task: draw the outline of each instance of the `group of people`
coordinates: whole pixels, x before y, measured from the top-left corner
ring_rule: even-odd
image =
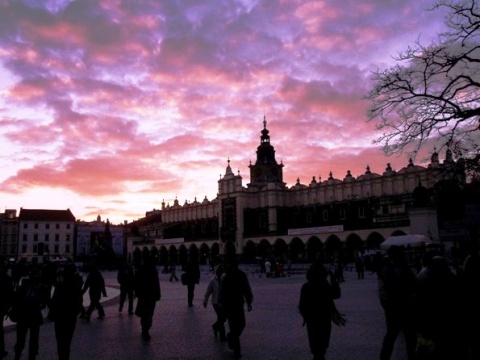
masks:
[[[421,271],[413,272],[407,261],[402,247],[392,246],[378,269],[379,299],[385,315],[386,331],[379,356],[381,360],[390,360],[398,334],[403,331],[406,342],[406,356],[409,360],[480,359],[480,306],[480,295],[477,290],[480,283],[480,258],[477,253],[468,256],[459,272],[453,273],[444,257],[425,254]],[[31,360],[37,357],[39,346],[39,334],[43,319],[42,310],[48,309],[48,319],[54,322],[58,359],[63,360],[69,359],[71,343],[78,318],[89,319],[96,309],[101,320],[106,314],[99,299],[107,295],[104,278],[98,269],[91,265],[85,281],[73,264],[67,263],[53,273],[47,268],[32,266],[16,283],[8,276],[4,264],[0,262],[0,313],[2,321],[0,328],[0,359],[7,356],[4,343],[3,324],[6,315],[16,324],[17,335],[13,358],[20,359],[26,343],[27,333],[30,332],[28,353]],[[217,264],[203,296],[203,304],[206,308],[210,300],[217,319],[212,325],[214,337],[226,342],[236,358],[242,357],[240,337],[246,325],[245,310],[252,311],[253,293],[247,276],[239,267],[235,256],[226,256],[224,262]],[[337,273],[328,269],[319,261],[313,263],[308,269],[305,282],[301,288],[298,308],[306,327],[310,348],[315,360],[324,360],[329,346],[332,324],[345,325],[345,317],[337,310],[334,300],[342,296]],[[142,340],[149,341],[156,304],[161,299],[161,292],[158,271],[153,257],[145,255],[136,267],[125,263],[120,267],[117,276],[120,287],[120,298],[118,311],[122,312],[126,301],[129,315],[137,315],[140,319]],[[187,288],[187,301],[189,307],[193,306],[195,285],[199,283],[200,273],[198,262],[191,258],[184,270],[182,277]],[[83,295],[88,291],[91,302],[86,310],[83,304]],[[134,297],[138,301],[134,308]]]
[[[234,359],[242,357],[241,348],[240,337],[245,327],[246,323],[244,305],[246,303],[249,313],[252,309],[253,295],[247,275],[243,271],[239,269],[236,258],[232,257],[227,259],[224,264],[217,265],[213,276],[208,285],[204,295],[203,304],[206,308],[210,297],[213,308],[216,314],[216,320],[212,325],[213,332],[215,337],[219,337],[221,341],[227,341],[229,348],[233,350]],[[228,321],[229,332],[226,334],[225,325]]]
[[[464,265],[458,273],[453,272],[444,257],[430,253],[424,254],[423,267],[417,275],[408,264],[402,247],[393,246],[388,249],[384,264],[378,274],[380,302],[384,310],[386,325],[386,330],[380,354],[380,360],[387,360],[391,358],[395,342],[400,332],[405,335],[407,360],[480,359],[480,306],[480,296],[478,289],[480,282],[480,260],[478,253],[466,257]]]

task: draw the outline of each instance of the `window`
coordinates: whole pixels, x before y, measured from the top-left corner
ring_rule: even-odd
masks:
[[[70,245],[66,245],[65,247],[65,251],[66,253],[70,253]]]
[[[266,218],[265,214],[261,213],[259,216],[259,228],[265,228],[266,226]]]
[[[24,229],[28,229],[28,224],[26,223],[24,223],[23,226]]]
[[[311,222],[312,224],[312,214],[310,211],[306,213],[306,222],[310,224]]]
[[[38,234],[34,234],[33,239],[34,242],[38,242]]]
[[[55,245],[54,248],[54,252],[57,253],[59,252],[59,245]]]
[[[26,253],[27,251],[27,245],[22,245],[22,253]]]
[[[359,218],[365,218],[365,209],[364,207],[360,207],[359,206],[358,211]]]
[[[58,242],[59,240],[59,234],[55,234],[55,241]]]
[[[212,224],[212,232],[216,232],[217,230],[217,224],[218,223],[214,222]]]
[[[66,229],[70,229],[70,224],[67,224],[66,227]]]
[[[29,239],[28,238],[27,234],[23,234],[22,240],[25,242]]]
[[[59,223],[58,225],[57,223],[55,226],[56,229],[59,229],[60,227]]]
[[[69,242],[70,240],[70,234],[67,234],[66,237],[66,241]]]
[[[206,232],[206,224],[202,223],[204,224],[201,224],[201,230],[202,234],[205,234]]]
[[[340,220],[341,219],[343,220],[346,219],[346,212],[345,208],[340,208],[339,213]]]
[[[38,245],[34,245],[33,248],[33,252],[36,253],[38,252]]]
[[[323,216],[323,221],[328,221],[329,215],[328,210],[323,210],[322,214]]]
[[[34,225],[34,229],[38,229],[39,227],[38,223],[35,223]]]
[[[49,234],[45,234],[44,241],[47,242],[49,241]]]
[[[45,226],[46,229],[50,229],[50,224],[48,223],[46,223]]]
[[[383,214],[387,214],[389,213],[389,209],[388,205],[382,205],[382,212]]]

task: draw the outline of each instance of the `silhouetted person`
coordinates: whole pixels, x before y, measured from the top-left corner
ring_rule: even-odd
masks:
[[[170,276],[169,281],[172,282],[173,280],[178,281],[178,278],[176,274],[176,266],[175,262],[172,262],[170,266]]]
[[[460,306],[463,310],[464,315],[461,317],[465,319],[464,326],[464,330],[465,344],[469,360],[480,359],[480,273],[480,257],[477,253],[467,256],[464,262],[462,270],[460,274],[460,282],[462,290]]]
[[[357,274],[357,278],[360,279],[364,279],[365,267],[363,260],[361,257],[358,257],[355,262],[355,266]]]
[[[450,359],[465,359],[465,348],[461,346],[463,341],[462,312],[465,305],[460,302],[461,291],[460,284],[457,277],[453,274],[444,258],[440,256],[434,256],[431,261],[426,276],[419,280],[417,296],[418,306],[418,332],[421,336],[422,342],[427,342],[431,345],[424,347],[419,346],[417,354],[417,359],[421,360],[426,359],[445,360]]]
[[[204,299],[203,303],[204,307],[207,307],[209,297],[211,296],[212,305],[216,314],[217,318],[215,322],[212,326],[215,337],[220,336],[221,341],[226,341],[225,324],[224,326],[226,320],[224,312],[221,305],[219,303],[219,294],[220,284],[221,278],[224,272],[224,268],[222,265],[218,265],[213,276],[210,281],[205,292]]]
[[[343,282],[345,281],[344,276],[344,266],[342,261],[338,258],[336,258],[333,265],[334,269],[334,273],[337,281],[339,282]]]
[[[54,291],[49,306],[49,312],[48,317],[54,322],[54,326],[57,345],[57,349],[59,360],[68,360],[70,357],[70,348],[77,321],[78,316],[83,306],[82,282],[76,274],[75,268],[73,264],[67,264],[64,269],[57,274],[57,279],[54,285]]]
[[[187,281],[187,292],[188,306],[191,307],[193,306],[194,293],[195,289],[195,285],[199,283],[200,277],[200,269],[198,261],[195,256],[191,256],[186,266],[185,270]]]
[[[323,264],[319,262],[315,262],[309,268],[306,275],[307,282],[302,286],[300,296],[299,309],[307,328],[309,343],[310,348],[315,360],[323,360],[330,343],[332,316],[334,311],[337,311],[333,300],[340,297],[340,287],[334,274],[326,270]],[[330,282],[326,279],[330,273]]]
[[[225,313],[226,318],[228,319],[229,331],[227,338],[229,348],[233,350],[235,359],[241,357],[241,350],[240,337],[246,325],[244,309],[244,303],[246,302],[248,311],[252,311],[252,306],[253,296],[248,278],[244,272],[238,268],[237,259],[233,258],[227,259],[225,273],[221,280],[220,286],[219,301]]]
[[[384,266],[379,275],[379,288],[380,302],[384,310],[386,325],[386,332],[383,342],[380,355],[380,360],[386,360],[391,358],[395,342],[400,332],[403,331],[405,337],[407,354],[407,358],[411,360],[415,358],[416,339],[417,335],[416,331],[415,312],[415,297],[417,284],[417,280],[415,275],[407,263],[403,248],[396,246],[392,246],[387,251],[388,257]]]
[[[128,314],[132,316],[133,312],[134,293],[135,275],[132,266],[127,264],[123,264],[120,268],[117,274],[117,281],[120,285],[120,299],[118,312],[122,312],[126,300],[128,297]]]
[[[13,289],[13,283],[10,277],[7,273],[3,258],[0,262],[0,318],[0,358],[6,357],[9,353],[5,350],[4,333],[4,329],[3,329],[5,317],[12,303]]]
[[[39,335],[40,327],[43,323],[42,309],[45,308],[49,298],[48,288],[41,283],[42,275],[38,267],[33,267],[29,272],[29,276],[22,279],[14,294],[13,303],[16,308],[16,333],[17,337],[15,347],[15,360],[20,360],[26,341],[28,331],[29,333],[29,360],[34,360],[38,354],[39,344]]]
[[[141,335],[143,340],[147,341],[150,340],[150,331],[152,324],[152,320],[157,301],[159,301],[161,297],[161,293],[158,273],[153,259],[149,256],[144,256],[143,263],[136,272],[135,277],[135,294],[138,299],[135,311],[135,315],[139,316],[142,330]]]
[[[83,294],[89,291],[90,304],[87,310],[85,317],[87,321],[89,321],[92,313],[96,308],[98,312],[98,318],[101,319],[105,317],[105,312],[100,302],[102,295],[105,297],[107,296],[104,279],[101,273],[95,266],[91,266],[83,287]]]

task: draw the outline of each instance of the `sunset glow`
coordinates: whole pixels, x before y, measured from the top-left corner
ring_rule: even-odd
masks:
[[[396,171],[408,164],[408,153],[398,157],[387,157],[372,142],[377,136],[374,123],[366,123],[367,102],[364,98],[371,85],[371,71],[394,65],[393,56],[418,40],[428,44],[442,29],[442,12],[428,12],[433,1],[337,0],[310,1],[298,0],[143,1],[138,3],[125,1],[0,0],[0,203],[4,209],[70,209],[76,218],[89,221],[100,215],[114,223],[139,219],[148,211],[177,199],[182,203],[216,198],[218,178],[224,174],[228,158],[234,173],[240,172],[245,187],[249,180],[249,161],[254,161],[265,115],[277,160],[284,163],[284,179],[290,188],[299,177],[301,183],[309,184],[313,176],[325,180],[331,170],[335,178],[343,179],[349,169],[355,178],[363,174],[368,164],[372,171],[381,174],[389,162]]]

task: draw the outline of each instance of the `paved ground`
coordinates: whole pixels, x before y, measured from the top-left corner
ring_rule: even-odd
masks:
[[[105,273],[109,297],[105,298],[106,316],[103,320],[96,319],[94,313],[89,323],[79,319],[73,341],[71,360],[86,359],[106,360],[123,359],[158,359],[167,360],[234,359],[227,345],[214,339],[211,326],[216,316],[210,304],[206,310],[202,304],[203,294],[211,275],[204,271],[195,293],[194,308],[187,307],[187,289],[178,282],[168,282],[168,275],[160,274],[162,298],[157,305],[153,327],[151,331],[152,340],[146,343],[141,340],[139,318],[118,312],[118,290],[114,288],[116,273],[110,272]],[[297,309],[300,289],[305,275],[300,274],[282,278],[261,278],[249,275],[254,295],[253,311],[247,314],[247,326],[241,338],[243,359],[276,360],[311,359],[306,332]],[[342,283],[342,297],[335,302],[340,311],[347,315],[346,327],[333,327],[330,347],[327,354],[327,359],[377,360],[385,328],[383,314],[377,298],[377,285],[376,278],[367,274],[365,280],[357,280],[355,272],[346,272],[346,282]],[[52,323],[47,323],[41,327],[39,359],[57,359],[55,340]],[[15,340],[14,326],[7,326],[6,347],[10,354],[8,358],[12,359]],[[403,339],[400,339],[392,360],[405,359]],[[28,358],[25,350],[22,358]]]

